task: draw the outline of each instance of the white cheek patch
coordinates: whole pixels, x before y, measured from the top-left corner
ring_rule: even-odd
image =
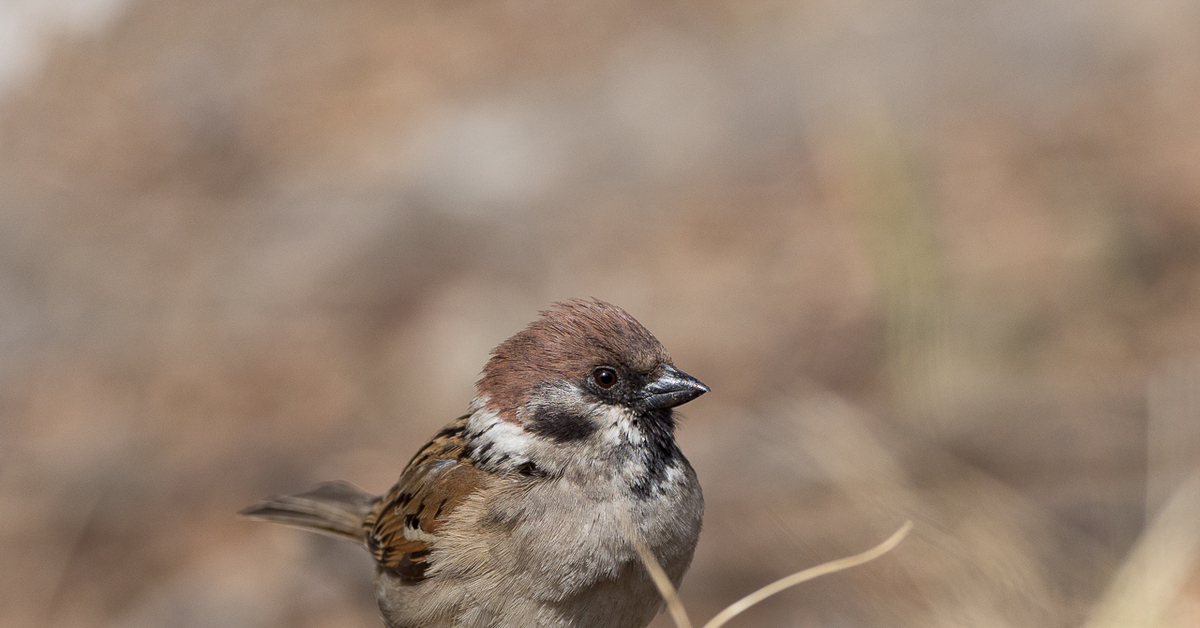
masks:
[[[499,464],[503,462],[505,466],[522,464],[528,461],[528,455],[531,445],[531,438],[521,426],[502,420],[495,411],[485,408],[486,398],[481,402],[477,399],[472,407],[478,406],[468,421],[465,436],[473,458],[479,463],[486,466],[492,463]]]
[[[597,405],[594,410],[602,416],[601,421],[604,427],[601,431],[602,437],[607,444],[615,445],[629,444],[635,446],[641,446],[646,438],[634,425],[634,420],[630,412],[623,408],[616,406],[603,406]]]

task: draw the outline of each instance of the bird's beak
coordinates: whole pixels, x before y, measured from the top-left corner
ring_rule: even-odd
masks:
[[[693,377],[681,371],[670,365],[664,365],[658,368],[658,377],[647,384],[643,388],[644,397],[643,402],[648,409],[661,409],[672,408],[687,402],[709,391],[709,387]]]

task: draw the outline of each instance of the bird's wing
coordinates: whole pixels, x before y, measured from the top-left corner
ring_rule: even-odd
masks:
[[[429,442],[409,463],[397,484],[377,502],[363,524],[368,548],[379,565],[396,573],[405,580],[416,581],[425,579],[431,547],[440,526],[448,515],[483,484],[486,474],[475,466],[471,458],[467,456],[463,437],[469,416],[464,416],[450,423]]]

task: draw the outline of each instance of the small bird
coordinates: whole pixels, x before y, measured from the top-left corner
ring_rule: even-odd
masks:
[[[627,312],[604,301],[576,299],[557,304],[492,351],[467,414],[449,423],[414,456],[386,496],[373,496],[345,482],[326,483],[304,493],[271,497],[240,512],[245,516],[292,525],[348,539],[364,545],[376,561],[375,594],[388,628],[497,627],[644,628],[664,604],[631,543],[630,535],[650,550],[677,587],[691,561],[701,528],[704,503],[697,476],[675,442],[673,409],[709,391],[706,385],[676,368],[662,344]]]

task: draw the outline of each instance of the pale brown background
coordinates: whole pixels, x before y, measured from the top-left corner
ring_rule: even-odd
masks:
[[[875,544],[910,517],[918,528],[893,556],[791,591],[736,620],[740,626],[915,627],[1200,626],[1200,489],[1186,481],[1200,457],[1200,8],[1190,0],[1122,2],[940,0],[617,2],[438,0],[49,0],[0,4],[0,514],[0,625],[7,627],[347,628],[377,626],[365,553],[332,540],[238,519],[232,513],[259,497],[338,477],[383,492],[422,441],[465,408],[488,350],[557,299],[594,295],[624,306],[714,391],[686,408],[680,437],[706,488],[709,516],[682,598],[698,620],[774,577]]]

